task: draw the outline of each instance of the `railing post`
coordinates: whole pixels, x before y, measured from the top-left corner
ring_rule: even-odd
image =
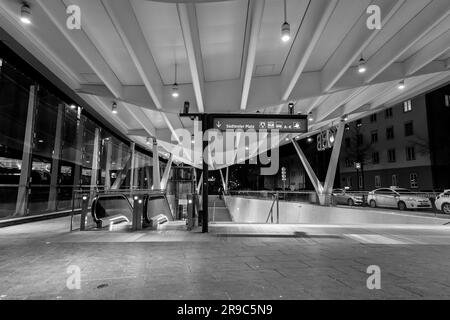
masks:
[[[276,196],[277,206],[277,224],[279,224],[279,194],[277,191],[277,198]]]

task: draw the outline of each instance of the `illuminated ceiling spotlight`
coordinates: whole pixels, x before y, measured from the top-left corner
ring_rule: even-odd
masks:
[[[172,87],[172,97],[176,98],[179,97],[178,87],[177,80],[177,65],[175,62],[175,81]]]
[[[308,137],[307,140],[308,143],[310,143],[314,140],[313,139],[312,137]]]
[[[287,8],[286,4],[286,0],[284,0],[284,23],[282,24],[281,31],[281,38],[283,42],[288,42],[290,39],[290,26],[288,22],[287,21],[287,11],[286,13]]]
[[[289,115],[293,115],[294,113],[294,106],[295,108],[294,102],[289,102],[288,107],[288,113]]]
[[[397,88],[400,90],[404,90],[406,87],[405,81],[403,80],[401,80],[398,84]]]
[[[342,120],[344,121],[348,121],[348,115],[346,114],[342,116]]]
[[[117,104],[116,102],[113,102],[111,110],[112,114],[116,114],[118,113]]]
[[[314,120],[312,113],[313,112],[309,112],[308,115],[308,121],[310,121],[310,122]]]
[[[361,74],[366,72],[367,71],[366,62],[362,56],[361,57],[361,58],[358,63],[358,72],[361,73]]]
[[[176,84],[175,82],[172,87],[172,97],[176,98],[179,97],[178,86],[177,82]]]
[[[331,134],[329,138],[330,143],[332,143],[333,144],[335,140],[335,138],[333,134]]]
[[[32,15],[30,6],[26,3],[23,3],[20,10],[20,19],[22,23],[27,24],[31,24],[32,20]]]
[[[72,104],[68,107],[71,107],[69,108],[73,110],[77,108],[75,104]]]

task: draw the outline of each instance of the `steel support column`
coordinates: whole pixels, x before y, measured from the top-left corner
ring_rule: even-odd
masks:
[[[111,172],[112,151],[112,143],[111,139],[110,139],[106,141],[106,155],[105,174],[105,188],[106,190],[110,190],[111,188],[111,175],[110,170]]]
[[[317,194],[320,195],[323,193],[323,187],[309,163],[306,157],[297,142],[293,139],[290,140],[293,144],[304,167],[310,179]]]
[[[323,189],[324,194],[328,195],[332,193],[337,167],[339,161],[339,157],[344,133],[345,129],[345,122],[341,121],[337,128],[337,132],[334,139],[333,147],[328,168],[324,186],[324,191]]]
[[[202,202],[202,210],[203,214],[202,217],[202,232],[207,234],[208,230],[209,217],[208,206],[208,198],[209,188],[208,184],[209,174],[209,167],[207,161],[207,159],[203,159],[203,179]],[[204,134],[209,127],[209,117],[205,114],[202,118],[202,130]],[[208,145],[208,141],[205,139],[203,139],[202,146],[202,150],[207,150]]]
[[[171,153],[165,169],[160,185],[162,190],[165,190],[167,187],[168,182],[172,165],[173,159],[173,157]]]
[[[33,137],[34,133],[35,115],[37,100],[38,86],[35,85],[30,86],[28,105],[26,125],[24,139],[23,143],[22,162],[16,205],[16,209],[14,215],[15,217],[26,215],[28,210],[28,201],[29,191],[32,160]]]
[[[160,174],[159,157],[158,150],[158,143],[156,138],[153,138],[153,189],[156,190],[160,190],[161,186],[160,181],[161,181]]]
[[[76,138],[76,142],[75,159],[74,163],[73,184],[73,191],[77,190],[81,184],[81,175],[83,147],[83,141],[84,123],[81,119],[81,107],[77,107],[77,117]],[[76,199],[76,195],[80,194],[73,192],[73,197],[75,197],[74,201],[80,199]]]
[[[93,148],[92,163],[91,177],[90,188],[90,192],[91,200],[97,188],[98,182],[98,174],[100,158],[100,130],[99,128],[95,128],[94,144]]]
[[[58,183],[59,163],[61,156],[61,148],[62,146],[61,141],[63,122],[64,118],[65,104],[58,104],[57,118],[56,129],[54,141],[54,147],[52,157],[51,171],[50,188],[48,202],[48,211],[55,211],[57,208],[57,191]]]
[[[131,193],[132,191],[134,186],[135,180],[134,171],[135,173],[136,162],[135,147],[135,143],[133,142],[131,142],[130,147],[130,153],[131,151],[130,160],[130,180],[129,187]]]

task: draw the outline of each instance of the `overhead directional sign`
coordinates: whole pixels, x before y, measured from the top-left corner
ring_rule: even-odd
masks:
[[[223,115],[212,115],[212,128],[223,131],[232,130],[241,130],[245,131],[252,130],[258,131],[265,130],[270,131],[275,130],[286,133],[304,133],[308,132],[308,128],[307,117],[303,115],[290,115],[262,114],[254,115],[232,114]]]

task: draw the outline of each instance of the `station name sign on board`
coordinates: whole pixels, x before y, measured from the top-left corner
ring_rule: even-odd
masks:
[[[268,114],[248,115],[241,115],[218,115],[212,117],[212,128],[222,131],[233,130],[241,130],[246,131],[250,130],[259,131],[265,130],[269,131],[274,130],[285,133],[304,133],[308,132],[308,126],[307,117],[302,115],[272,115]]]

